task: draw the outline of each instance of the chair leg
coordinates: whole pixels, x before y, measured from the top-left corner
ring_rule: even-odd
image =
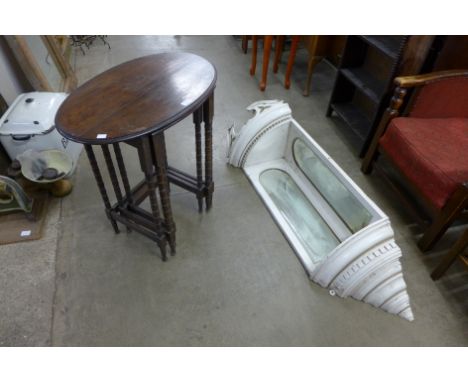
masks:
[[[247,54],[248,47],[248,43],[249,37],[248,35],[243,35],[242,38],[242,50],[244,54]]]
[[[290,54],[289,55],[287,67],[285,75],[285,81],[284,85],[286,89],[290,89],[290,78],[294,62],[298,44],[299,40],[299,36],[293,36],[292,39]]]
[[[361,172],[362,172],[367,175],[371,173],[373,169],[373,164],[376,160],[377,158],[378,152],[377,148],[370,147],[364,157],[363,161],[361,165]]]
[[[440,263],[434,270],[431,274],[431,277],[434,281],[439,279],[447,270],[453,263],[456,259],[465,249],[468,245],[468,229],[463,232],[463,233],[446,255],[444,257]]]
[[[252,35],[252,58],[250,70],[250,74],[251,76],[255,75],[256,69],[257,55],[257,51],[258,37],[254,35],[253,37]]]
[[[266,87],[267,75],[271,49],[272,44],[273,36],[269,35],[271,36],[265,36],[264,39],[264,51],[263,55],[262,72],[262,76],[260,84],[260,91],[264,91]]]
[[[376,161],[379,156],[379,142],[380,138],[384,133],[391,119],[391,112],[388,110],[386,110],[379,124],[375,134],[363,159],[361,166],[361,171],[366,175],[371,173],[373,169],[374,162]]]
[[[462,184],[457,189],[447,202],[444,207],[418,242],[418,247],[424,252],[431,249],[446,231],[452,223],[459,215],[468,204],[468,185]]]
[[[303,94],[304,96],[308,96],[310,93],[310,89],[312,74],[314,69],[317,64],[321,61],[322,57],[318,56],[311,56],[313,57],[309,57],[308,64],[306,85]]]
[[[279,36],[276,36],[275,49],[275,56],[274,61],[273,72],[276,73],[278,72],[279,64],[283,52],[285,36],[281,35],[277,35]]]

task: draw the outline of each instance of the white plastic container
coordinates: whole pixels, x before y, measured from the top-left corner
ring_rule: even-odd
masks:
[[[54,149],[60,150],[64,152],[69,156],[73,163],[72,173],[74,171],[83,147],[81,144],[71,141],[59,134],[55,128],[54,121],[56,113],[58,109],[67,96],[67,93],[37,92],[32,92],[19,95],[14,102],[0,119],[0,140],[3,146],[12,160],[25,151],[29,149],[40,151]]]

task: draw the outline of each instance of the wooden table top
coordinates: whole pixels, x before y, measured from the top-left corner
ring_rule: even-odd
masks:
[[[166,129],[195,111],[208,97],[214,89],[216,81],[216,70],[212,64],[200,56],[183,52],[170,52],[141,57],[114,67],[90,80],[71,93],[58,110],[55,120],[56,127],[63,136],[80,143],[95,144],[110,143],[129,140],[150,133]]]

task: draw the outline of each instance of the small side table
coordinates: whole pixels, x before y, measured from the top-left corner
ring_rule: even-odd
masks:
[[[201,57],[190,53],[174,52],[147,56],[130,61],[110,69],[87,82],[72,93],[58,110],[55,122],[59,132],[69,139],[84,144],[105,208],[106,213],[116,233],[120,233],[116,222],[124,224],[128,230],[135,230],[154,240],[160,248],[163,260],[166,260],[166,242],[170,245],[171,255],[175,253],[175,228],[169,195],[169,181],[195,194],[198,200],[199,212],[203,210],[203,198],[207,209],[211,207],[214,188],[212,169],[212,124],[216,70],[213,65]],[[167,161],[164,131],[189,115],[193,115],[195,128],[196,177],[169,166]],[[119,143],[131,145],[137,149],[144,179],[134,187],[130,186]],[[94,144],[101,147],[117,201],[111,204],[93,149]],[[110,146],[112,146],[123,186],[121,190],[114,162],[111,155]],[[151,212],[138,207],[147,196],[150,200]],[[202,122],[204,126],[204,164],[202,156]]]

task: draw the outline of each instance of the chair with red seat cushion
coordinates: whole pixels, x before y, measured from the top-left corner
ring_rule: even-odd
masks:
[[[439,209],[443,208],[449,196],[454,192],[458,185],[468,179],[468,118],[400,118],[393,119],[390,123],[389,127],[379,142],[380,147],[412,184],[418,188],[426,199]]]
[[[385,113],[363,161],[362,172],[370,173],[379,153],[383,154],[398,172],[410,185],[424,205],[428,205],[428,211],[432,221],[417,245],[424,251],[430,249],[457,218],[466,217],[468,204],[468,71],[446,71],[410,77],[399,77],[395,79],[396,89],[390,106]],[[408,88],[416,88],[407,116],[399,117],[399,111]]]

